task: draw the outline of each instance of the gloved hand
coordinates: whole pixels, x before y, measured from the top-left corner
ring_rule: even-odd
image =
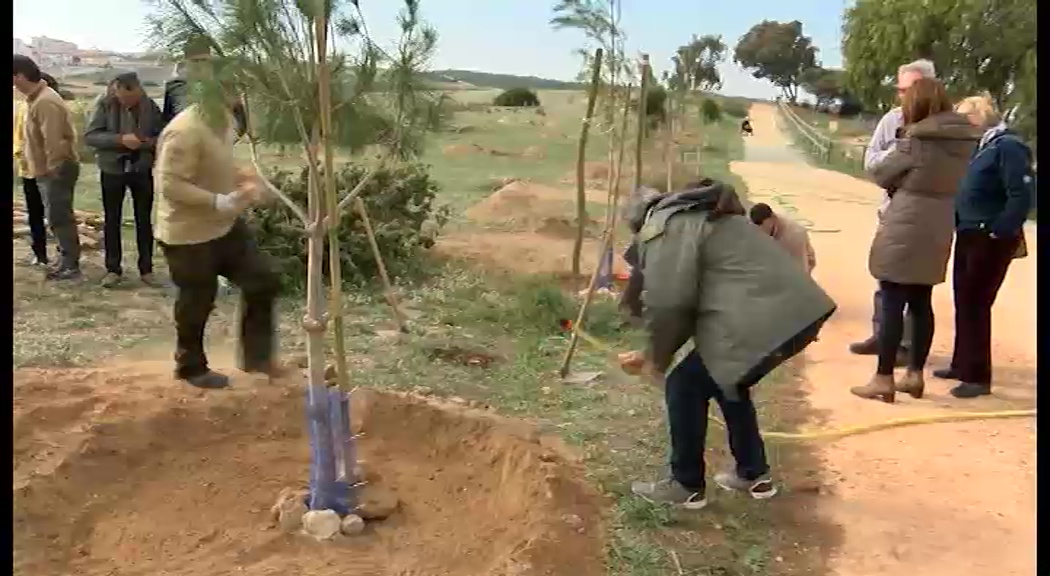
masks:
[[[219,193],[215,197],[215,209],[219,212],[228,215],[236,215],[243,211],[250,203],[250,199],[247,193],[239,189],[224,195]]]

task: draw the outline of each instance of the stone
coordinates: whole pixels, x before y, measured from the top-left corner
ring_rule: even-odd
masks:
[[[287,366],[304,369],[308,367],[308,356],[304,353],[297,353],[295,354],[290,354],[287,358],[285,362]]]
[[[332,510],[315,510],[306,512],[302,517],[303,531],[309,535],[320,541],[329,540],[336,536],[340,531],[342,522],[338,514]]]
[[[354,514],[350,514],[342,519],[341,523],[340,530],[343,535],[350,536],[357,535],[364,531],[365,527],[365,521],[361,517]]]
[[[396,511],[400,503],[398,497],[391,490],[375,485],[365,485],[361,490],[359,495],[360,503],[356,511],[358,516],[366,520],[381,520],[386,518]]]
[[[588,371],[586,372],[575,372],[570,374],[563,378],[563,382],[568,384],[585,385],[589,384],[599,379],[604,373],[600,371]]]
[[[98,240],[81,235],[79,239],[80,239],[80,245],[82,250],[91,251],[97,250],[99,246]]]
[[[382,341],[396,341],[401,338],[402,334],[399,330],[376,330],[375,333],[376,338]]]
[[[281,532],[290,533],[300,528],[304,516],[308,510],[305,501],[309,490],[284,488],[279,495],[277,502],[271,509],[271,514]]]

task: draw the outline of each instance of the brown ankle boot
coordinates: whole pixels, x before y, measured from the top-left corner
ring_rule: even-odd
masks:
[[[924,391],[924,376],[922,371],[913,371],[909,370],[904,377],[896,386],[896,392],[906,393],[916,399],[921,399]]]
[[[877,399],[887,403],[893,403],[895,391],[894,380],[893,375],[881,375],[875,374],[866,386],[852,387],[849,392],[859,397],[867,399]]]

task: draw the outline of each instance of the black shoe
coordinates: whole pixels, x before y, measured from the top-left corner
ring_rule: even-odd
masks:
[[[72,268],[60,267],[49,271],[48,271],[45,277],[47,280],[58,281],[79,280],[82,276],[81,270]]]
[[[990,384],[981,384],[964,382],[951,389],[950,394],[955,397],[964,399],[975,398],[984,395],[991,395],[991,388]]]
[[[850,344],[849,349],[851,353],[859,355],[878,355],[878,342],[876,337],[873,336],[864,341]]]
[[[203,389],[221,389],[229,387],[230,381],[228,377],[220,373],[213,371],[209,371],[204,374],[197,376],[185,379],[187,383],[195,387]]]
[[[933,376],[940,379],[951,380],[959,380],[958,373],[949,367],[935,370],[932,372]]]

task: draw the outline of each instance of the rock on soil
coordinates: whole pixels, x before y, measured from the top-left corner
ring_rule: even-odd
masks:
[[[342,522],[338,514],[333,510],[307,511],[302,517],[303,531],[318,540],[328,540],[340,533],[341,525]]]
[[[394,492],[381,486],[373,485],[365,485],[360,492],[360,501],[357,511],[357,515],[366,520],[381,520],[390,516],[393,512],[397,510],[400,504],[399,500]]]
[[[296,531],[302,526],[303,516],[308,510],[305,500],[310,491],[299,489],[284,489],[279,496],[277,502],[270,510],[273,515],[279,529],[286,534]]]
[[[340,530],[343,535],[350,536],[357,535],[364,531],[365,527],[365,521],[359,516],[352,514],[350,514],[342,519]]]

